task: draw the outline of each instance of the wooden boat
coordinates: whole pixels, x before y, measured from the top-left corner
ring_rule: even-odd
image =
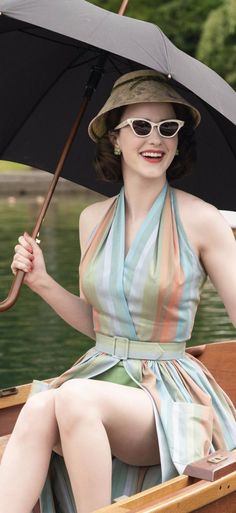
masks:
[[[182,475],[131,497],[124,497],[110,506],[97,510],[101,513],[214,513],[236,513],[236,471],[229,467],[225,467],[224,475],[213,481]],[[227,393],[236,406],[236,340],[230,341],[218,342],[191,348],[192,354],[205,364],[221,386]],[[18,415],[30,392],[30,384],[6,389],[0,390],[0,459]],[[38,503],[34,509],[34,513],[40,513],[40,508]],[[231,452],[236,458],[236,450]]]

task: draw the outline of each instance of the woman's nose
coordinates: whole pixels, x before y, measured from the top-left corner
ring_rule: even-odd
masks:
[[[157,127],[154,127],[152,131],[148,137],[149,141],[152,141],[157,142],[155,141],[161,142],[162,140],[162,139],[161,135],[160,135]]]

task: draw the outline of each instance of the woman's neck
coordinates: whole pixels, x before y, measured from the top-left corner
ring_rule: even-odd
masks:
[[[145,180],[145,182],[142,180],[124,180],[124,190],[126,209],[126,214],[131,221],[144,218],[149,211],[158,195],[159,195],[166,183],[166,176],[162,176],[161,178],[154,181],[150,180]]]

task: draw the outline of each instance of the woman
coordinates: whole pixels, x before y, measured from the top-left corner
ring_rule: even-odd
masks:
[[[169,86],[168,81],[159,73],[149,70],[140,70],[125,75],[116,82],[105,105],[89,125],[89,134],[97,143],[96,167],[104,179],[123,179],[124,186],[118,196],[95,204],[85,209],[80,218],[80,234],[82,257],[80,269],[81,297],[76,297],[65,290],[48,275],[41,250],[32,238],[26,234],[18,239],[11,270],[23,269],[26,273],[24,282],[45,300],[62,318],[76,329],[96,340],[96,345],[67,372],[55,380],[50,389],[30,398],[23,409],[4,455],[1,471],[0,510],[6,513],[29,513],[43,488],[53,448],[50,472],[42,496],[42,513],[54,512],[51,482],[59,497],[60,511],[86,513],[111,503],[111,498],[132,494],[182,473],[187,464],[219,448],[233,449],[236,445],[236,424],[234,407],[206,369],[185,352],[185,342],[190,336],[201,289],[208,273],[222,298],[232,321],[236,326],[236,245],[231,231],[215,208],[190,194],[170,187],[167,180],[187,173],[194,158],[194,131],[200,121],[200,113]],[[69,489],[70,480],[75,503]]]

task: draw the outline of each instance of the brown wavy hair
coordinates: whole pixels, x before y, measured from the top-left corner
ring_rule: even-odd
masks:
[[[194,163],[196,160],[196,149],[195,130],[193,127],[193,119],[189,109],[180,104],[173,104],[174,111],[178,119],[185,121],[185,124],[178,133],[178,148],[179,154],[174,158],[167,171],[167,177],[168,181],[174,180],[190,174],[192,172]],[[115,156],[113,146],[108,135],[120,121],[122,115],[125,109],[125,106],[108,112],[106,119],[107,132],[97,143],[94,164],[97,176],[100,180],[115,182],[123,182],[121,160],[121,156]]]

